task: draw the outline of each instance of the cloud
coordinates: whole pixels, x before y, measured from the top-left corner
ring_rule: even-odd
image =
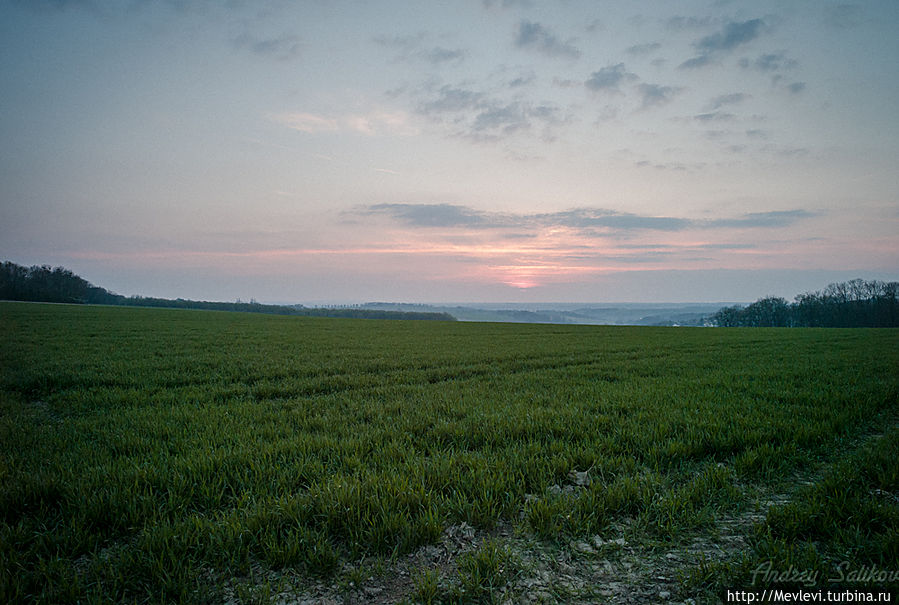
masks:
[[[645,216],[605,209],[579,208],[568,211],[539,216],[553,223],[581,229],[601,227],[617,230],[649,230],[678,231],[689,227],[691,223],[688,219],[669,217]]]
[[[340,128],[339,121],[336,119],[317,114],[298,112],[279,114],[273,117],[274,120],[285,125],[289,128],[303,132],[314,133],[336,131]]]
[[[620,85],[626,81],[637,79],[636,75],[627,71],[623,63],[604,67],[597,71],[592,73],[590,77],[583,84],[591,90],[602,92],[620,92]]]
[[[536,75],[533,73],[529,73],[524,75],[519,76],[508,82],[508,86],[511,88],[521,87],[531,83],[536,79]]]
[[[765,24],[762,19],[752,19],[745,21],[726,23],[722,30],[699,39],[693,43],[694,48],[698,51],[698,55],[681,63],[679,69],[694,69],[704,67],[714,63],[716,57],[729,52],[756,39],[761,34]]]
[[[634,56],[644,56],[653,53],[662,47],[659,42],[654,42],[650,43],[639,44],[628,47],[625,51],[628,54]]]
[[[564,42],[560,40],[546,28],[539,23],[521,20],[515,40],[515,45],[520,48],[535,50],[552,57],[564,57],[576,59],[581,56],[581,51],[569,42]]]
[[[558,108],[548,105],[533,105],[518,101],[509,103],[484,105],[475,117],[466,136],[475,140],[494,140],[502,136],[507,136],[517,132],[531,129],[537,120],[547,126],[555,125],[561,122]],[[549,134],[544,134],[545,138],[549,138]]]
[[[472,127],[474,131],[483,132],[499,130],[506,134],[529,127],[528,112],[522,104],[517,102],[509,104],[493,106],[484,108],[475,118]]]
[[[446,85],[441,87],[438,91],[437,97],[430,100],[419,105],[418,111],[424,114],[428,114],[448,112],[456,112],[475,107],[484,99],[485,94],[481,92]]]
[[[602,208],[582,207],[551,213],[524,214],[487,212],[462,205],[441,204],[383,203],[357,208],[356,213],[366,215],[385,215],[410,227],[434,228],[511,229],[519,238],[533,229],[553,229],[563,227],[575,230],[584,235],[599,235],[596,229],[602,229],[603,233],[647,230],[673,232],[695,229],[715,229],[780,228],[817,215],[806,210],[794,210],[751,213],[732,218],[705,220],[666,216],[643,215]]]
[[[483,7],[490,9],[495,7],[504,9],[518,6],[524,8],[532,6],[531,0],[482,0]]]
[[[694,47],[702,53],[710,53],[728,51],[751,41],[759,36],[764,24],[763,19],[752,19],[747,21],[727,23],[722,31],[705,37],[694,43]]]
[[[709,227],[722,228],[779,228],[789,226],[801,220],[816,216],[816,213],[805,210],[790,210],[786,211],[775,211],[756,213],[749,213],[737,218],[729,219],[718,219],[707,222]]]
[[[707,166],[704,162],[694,162],[690,163],[676,162],[654,162],[647,160],[640,160],[633,163],[637,168],[650,168],[661,171],[670,171],[683,172],[701,170]]]
[[[719,140],[728,136],[733,133],[729,130],[707,130],[703,133],[706,138],[713,140]]]
[[[565,79],[557,77],[553,77],[553,85],[560,88],[578,88],[585,84],[585,83],[579,80],[569,79]]]
[[[605,31],[606,27],[604,23],[599,19],[593,19],[590,23],[586,25],[584,29],[588,33],[597,33],[595,32]]]
[[[383,47],[402,50],[409,50],[419,47],[423,41],[425,36],[424,32],[412,35],[395,35],[391,36],[385,35],[378,35],[373,37],[372,41],[376,44]]]
[[[711,17],[698,17],[676,16],[669,18],[666,22],[666,27],[670,30],[677,31],[681,31],[706,28],[714,24],[714,19]]]
[[[285,33],[280,36],[271,38],[259,38],[246,33],[231,40],[234,49],[247,50],[259,56],[271,58],[282,61],[293,59],[300,55],[303,46],[295,35]]]
[[[655,84],[642,83],[637,87],[642,97],[641,109],[646,109],[667,104],[683,89],[679,87],[664,86]]]
[[[425,44],[427,36],[423,33],[412,35],[404,35],[388,36],[382,35],[373,37],[373,42],[382,47],[398,51],[396,59],[402,61],[423,61],[435,66],[453,62],[458,63],[465,59],[468,54],[466,50],[459,48],[452,49],[441,46],[429,46]]]
[[[708,107],[711,110],[717,110],[725,106],[739,104],[751,98],[750,94],[739,92],[741,93],[733,93],[717,96],[710,100]]]
[[[747,58],[743,58],[739,61],[739,65],[744,68],[751,68],[765,72],[775,72],[795,67],[798,63],[794,60],[787,57],[785,52],[781,51],[776,53],[768,53],[760,55],[753,62]]]
[[[347,126],[349,130],[369,136],[380,135],[388,135],[411,136],[417,133],[417,129],[411,125],[408,115],[402,112],[374,111],[366,114],[349,114],[342,117],[341,122]]]
[[[695,248],[717,250],[743,250],[758,249],[760,245],[752,243],[710,243],[708,244],[702,244],[694,246]]]
[[[693,118],[698,121],[707,123],[709,122],[732,121],[736,119],[735,114],[719,111],[710,112],[694,115]]]
[[[410,226],[421,227],[469,227],[482,228],[490,225],[487,214],[464,206],[448,204],[417,204],[384,203],[367,206],[359,210],[363,214],[384,214],[405,223]]]
[[[458,62],[465,58],[468,53],[462,49],[449,49],[437,46],[422,52],[421,57],[428,62],[434,65],[449,62]]]
[[[806,82],[795,82],[788,85],[787,88],[790,92],[794,94],[798,94],[802,92],[806,89]]]
[[[417,134],[417,130],[412,123],[409,116],[404,112],[375,110],[365,114],[354,114],[330,115],[302,112],[289,112],[271,115],[271,119],[291,129],[311,134],[330,132],[344,132],[372,136],[410,136]]]
[[[762,148],[763,152],[776,156],[784,158],[807,156],[811,151],[807,148],[801,147],[794,147],[778,145],[767,145]]]
[[[715,61],[710,54],[696,56],[684,61],[678,67],[678,69],[695,69],[704,67],[714,63]]]
[[[561,212],[538,214],[508,214],[487,212],[460,205],[446,204],[416,204],[386,203],[367,206],[358,210],[363,214],[383,214],[413,227],[471,228],[484,229],[509,228],[513,229],[567,227],[580,230],[602,228],[618,230],[652,230],[675,231],[689,227],[692,223],[686,218],[644,216],[597,208],[577,208]]]
[[[543,137],[545,141],[553,139],[548,129],[563,122],[559,108],[548,103],[536,104],[518,99],[506,100],[499,98],[492,98],[485,93],[469,89],[445,85],[436,91],[436,95],[418,104],[417,112],[428,117],[433,121],[446,124],[452,129],[454,136],[461,136],[477,142],[494,141],[532,128],[539,125],[544,127]]]

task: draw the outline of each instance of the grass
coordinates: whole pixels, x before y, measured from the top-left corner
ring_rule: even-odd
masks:
[[[892,330],[642,328],[298,318],[197,311],[0,303],[0,602],[202,602],[222,596],[225,584],[257,567],[297,572],[311,583],[339,576],[344,564],[366,558],[393,559],[439,541],[445,527],[464,522],[486,532],[505,522],[550,543],[601,533],[615,522],[629,518],[649,541],[671,542],[747,505],[752,490],[776,488],[841,451],[831,477],[803,492],[797,502],[773,509],[754,539],[755,557],[828,565],[841,558],[858,563],[896,560],[896,513],[895,424],[899,409],[899,332]],[[485,601],[516,574],[508,552],[491,543],[457,563],[459,576],[447,583],[423,572],[414,589],[424,602]],[[708,569],[693,585],[706,590],[740,576],[740,562]],[[850,453],[852,443],[870,432],[885,432],[885,445]],[[588,472],[589,484],[572,486],[571,471]]]
[[[750,539],[751,550],[738,558],[699,566],[687,580],[690,586],[722,597],[728,587],[772,586],[787,589],[802,588],[811,585],[836,589],[884,589],[899,593],[899,500],[899,427],[893,425],[883,434],[871,438],[860,448],[837,455],[836,461],[815,481],[804,484],[790,501],[771,507],[763,520],[754,526]]]

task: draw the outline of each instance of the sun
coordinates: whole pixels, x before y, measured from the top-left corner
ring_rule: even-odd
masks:
[[[533,288],[539,285],[535,280],[527,279],[513,279],[511,280],[505,280],[502,282],[509,286],[522,290]]]

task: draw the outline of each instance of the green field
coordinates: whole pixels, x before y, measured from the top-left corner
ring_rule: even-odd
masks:
[[[899,331],[864,329],[723,329],[532,325],[278,317],[224,312],[9,303],[0,304],[0,602],[305,602],[569,602],[621,602],[621,597],[715,602],[727,587],[748,586],[760,565],[821,571],[818,587],[835,567],[899,570]]]

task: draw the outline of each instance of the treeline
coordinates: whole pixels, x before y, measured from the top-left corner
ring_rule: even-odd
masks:
[[[792,303],[778,297],[763,298],[745,307],[735,306],[723,308],[712,316],[712,323],[724,327],[899,327],[899,282],[866,281],[861,279],[855,279],[847,282],[830,284],[825,290],[798,295]]]
[[[65,303],[74,304],[96,304],[250,312],[283,315],[375,319],[406,319],[455,321],[454,317],[446,313],[385,311],[368,309],[341,309],[311,308],[300,305],[291,306],[262,304],[255,302],[216,302],[119,295],[92,284],[62,266],[54,268],[47,265],[26,267],[5,260],[0,267],[0,300]]]
[[[126,297],[111,293],[103,288],[94,286],[71,271],[62,267],[51,268],[49,265],[26,267],[7,261],[0,267],[0,299],[9,300],[43,302],[107,304],[119,304]]]

